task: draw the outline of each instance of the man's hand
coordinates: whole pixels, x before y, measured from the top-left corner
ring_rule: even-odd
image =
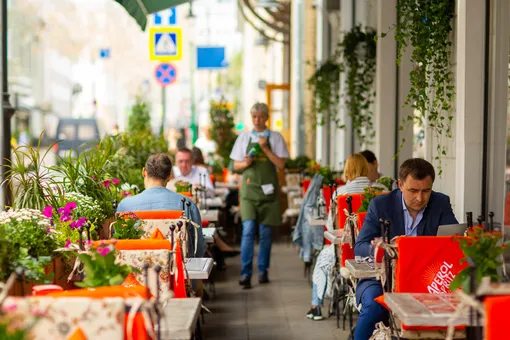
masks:
[[[262,136],[259,136],[258,140],[259,146],[260,144],[261,149],[263,149],[263,150],[268,147],[268,139]]]
[[[253,158],[249,156],[245,156],[244,158],[244,162],[246,166],[246,168],[250,167],[251,166],[253,162]]]

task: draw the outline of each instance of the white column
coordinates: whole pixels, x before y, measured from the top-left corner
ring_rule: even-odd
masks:
[[[455,203],[454,212],[459,221],[465,221],[465,213],[471,211],[476,216],[480,213],[481,203],[483,118],[483,96],[484,62],[485,0],[469,0],[469,6],[466,0],[456,0],[458,12],[456,29],[457,33],[456,62],[457,69],[456,90],[456,163],[457,175],[455,179]]]
[[[509,45],[510,26],[508,25],[510,14],[510,5],[508,1],[504,0],[492,0],[491,21],[492,25],[491,34],[490,82],[489,127],[488,141],[489,149],[488,176],[488,211],[493,211],[495,214],[494,221],[503,222],[506,193],[505,182],[506,152],[507,114]]]
[[[397,70],[396,57],[396,42],[394,38],[394,30],[390,30],[385,38],[379,37],[377,41],[376,72],[375,125],[376,133],[376,137],[374,153],[376,154],[381,172],[386,175],[393,176],[395,169],[393,157],[395,153],[395,147],[396,101],[396,74]],[[378,21],[378,25],[377,30],[379,35],[390,27],[396,23],[396,0],[377,0],[378,9],[377,13]]]
[[[291,2],[291,58],[292,62],[291,71],[291,123],[291,136],[290,149],[291,157],[295,157],[302,154],[304,139],[302,118],[303,114],[304,106],[303,88],[304,84],[303,71],[303,44],[304,36],[303,32],[304,20],[304,0],[296,0]]]

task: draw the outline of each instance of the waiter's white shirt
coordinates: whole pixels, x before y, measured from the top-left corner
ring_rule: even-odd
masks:
[[[242,133],[237,139],[230,155],[230,158],[235,161],[243,161],[247,153],[247,148],[251,140],[252,131]],[[269,139],[269,144],[272,151],[275,155],[281,158],[289,158],[289,153],[287,147],[283,138],[281,134],[277,132],[270,130]]]

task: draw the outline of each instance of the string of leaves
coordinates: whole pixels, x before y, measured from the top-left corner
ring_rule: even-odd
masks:
[[[425,1],[407,0],[398,0],[397,5],[398,24],[395,29],[395,37],[398,47],[397,63],[400,64],[403,53],[408,46],[412,46],[411,62],[413,66],[410,76],[411,86],[404,105],[413,108],[413,113],[402,120],[400,130],[404,129],[407,124],[417,123],[430,128],[437,143],[437,154],[434,158],[438,161],[439,174],[442,173],[440,157],[446,155],[446,146],[439,141],[441,136],[452,138],[453,101],[455,94],[454,79],[450,64],[451,46],[450,34],[452,30],[452,20],[454,16],[455,0],[429,0]],[[402,138],[399,151],[407,140]]]
[[[369,144],[375,133],[373,123],[373,113],[370,109],[376,95],[373,89],[376,67],[376,45],[375,41],[376,33],[373,29],[368,28],[363,31],[359,24],[346,34],[331,57],[318,66],[317,70],[308,80],[308,86],[313,91],[314,103],[313,107],[317,125],[323,125],[329,120],[335,123],[337,128],[345,128],[345,124],[339,115],[338,105],[340,98],[340,75],[345,72],[347,87],[345,95],[345,103],[348,115],[352,120],[352,128],[357,137],[360,144]]]
[[[346,70],[346,81],[347,89],[345,97],[345,103],[348,115],[352,121],[352,127],[360,144],[365,145],[370,144],[375,135],[373,113],[371,109],[375,97],[374,84],[376,69],[376,31],[368,27],[363,31],[360,24],[345,34],[344,38],[339,45],[340,51],[343,55],[342,69]],[[345,124],[339,127],[344,128]]]

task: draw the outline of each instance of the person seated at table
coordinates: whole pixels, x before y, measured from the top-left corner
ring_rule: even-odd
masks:
[[[372,151],[368,150],[363,151],[359,153],[364,156],[368,163],[369,167],[369,171],[367,176],[371,183],[373,183],[378,180],[381,176],[381,175],[378,170],[378,161],[375,155]]]
[[[413,158],[405,161],[399,168],[398,188],[387,194],[378,196],[371,201],[361,230],[355,245],[354,252],[356,256],[367,257],[374,257],[374,250],[381,237],[381,232],[379,224],[379,218],[383,218],[391,221],[389,236],[390,240],[397,236],[436,236],[439,225],[457,224],[448,196],[431,190],[435,179],[435,172],[433,166],[428,161],[418,158]],[[380,281],[372,278],[359,280],[356,290],[356,306],[362,305],[354,335],[354,340],[367,340],[372,334],[377,323],[381,321],[387,323],[389,315],[387,310],[373,299],[383,294],[383,290]]]
[[[205,183],[206,195],[209,199],[215,197],[215,191],[212,183],[210,177],[208,170],[204,167],[193,165],[192,151],[187,148],[181,148],[177,150],[175,157],[176,165],[173,169],[175,181],[179,180],[188,182],[194,186],[192,187],[203,186],[205,177]]]
[[[172,167],[172,163],[169,156],[161,153],[149,156],[142,173],[144,181],[145,190],[139,194],[134,196],[124,198],[118,205],[117,212],[131,212],[142,211],[165,210],[182,210],[182,200],[183,196],[167,189],[166,186],[171,177]],[[189,240],[188,251],[189,249],[188,257],[203,257],[205,250],[205,242],[201,227],[197,228],[197,249],[195,249],[195,235],[194,226],[190,226],[188,233]],[[190,210],[190,219],[200,227],[202,223],[200,213],[195,203],[185,196],[186,200],[191,203]]]
[[[317,321],[323,319],[321,311],[322,302],[326,291],[326,282],[330,273],[324,268],[332,268],[335,262],[335,258],[334,245],[330,245],[324,249],[319,253],[313,273],[312,296],[312,304],[311,309],[307,312],[307,317],[312,320]],[[354,194],[363,193],[365,188],[370,187],[371,183],[367,176],[369,172],[369,164],[363,155],[359,153],[353,153],[347,160],[344,169],[344,180],[346,184],[338,188],[335,193],[334,198],[338,195]],[[328,218],[328,225],[332,223],[331,209]],[[334,249],[327,249],[332,246]]]

